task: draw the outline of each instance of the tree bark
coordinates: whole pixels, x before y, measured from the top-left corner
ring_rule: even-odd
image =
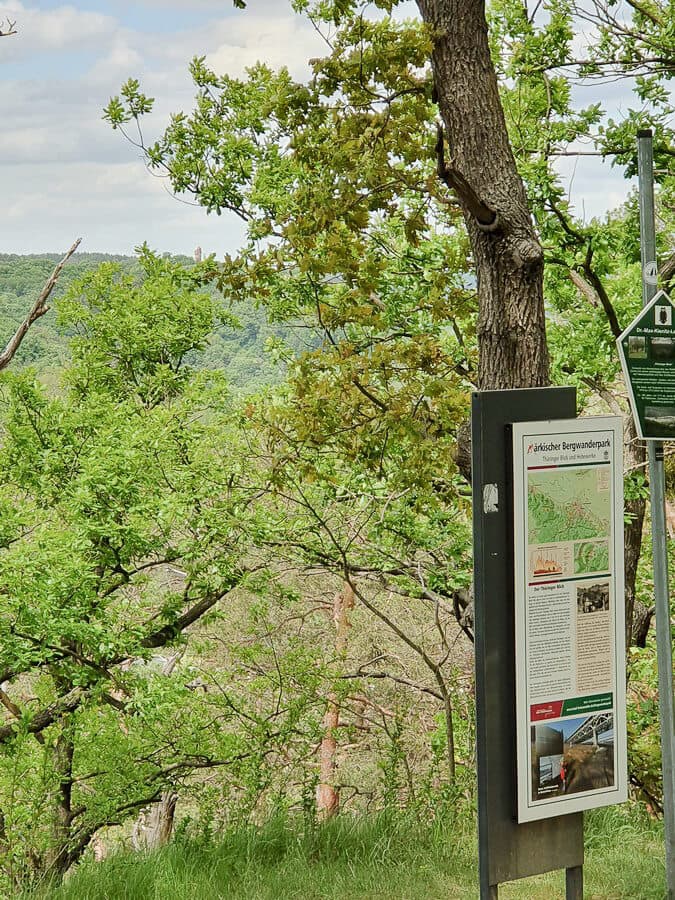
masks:
[[[504,389],[547,385],[549,381],[549,361],[546,343],[543,295],[543,253],[531,220],[526,193],[511,148],[489,47],[484,0],[416,0],[424,21],[431,27],[433,43],[432,64],[437,99],[448,142],[449,156],[446,162],[443,141],[439,146],[439,173],[458,196],[469,235],[477,274],[479,306],[478,329],[479,355],[478,389]]]
[[[178,794],[171,790],[167,790],[162,793],[159,801],[141,811],[133,827],[132,838],[134,849],[139,850],[153,850],[168,844],[173,832]],[[171,654],[165,660],[160,673],[168,678],[174,670],[184,651],[180,650]]]
[[[628,518],[624,530],[624,563],[626,626],[626,645],[627,651],[632,646],[644,647],[654,611],[636,598],[636,580],[641,551],[646,502],[644,497],[625,501],[625,511]],[[625,467],[628,472],[641,468],[643,472],[646,461],[646,444],[638,439],[632,415],[627,417],[625,426],[624,455]]]
[[[317,814],[319,818],[325,820],[335,815],[339,808],[339,791],[335,784],[335,779],[337,744],[336,733],[339,725],[340,703],[336,692],[331,691],[328,697],[326,710],[323,721],[323,735],[319,752],[319,780],[316,793]],[[354,605],[354,592],[349,584],[345,584],[343,591],[336,594],[333,606],[333,620],[336,632],[335,645],[336,657],[341,657],[346,651],[350,625],[349,614]]]
[[[52,755],[54,771],[57,779],[56,795],[53,809],[50,847],[45,857],[45,865],[46,873],[59,881],[68,869],[71,863],[70,847],[72,815],[72,797],[74,742],[68,716],[61,723],[61,729],[56,739]]]
[[[18,351],[28,331],[35,321],[49,311],[47,302],[62,270],[69,258],[74,254],[81,242],[81,238],[78,238],[55,268],[34,303],[26,318],[17,329],[0,356],[0,371],[8,366]],[[3,36],[1,31],[0,36]]]
[[[169,841],[173,831],[175,812],[178,796],[174,791],[164,791],[159,801],[141,812],[134,826],[132,837],[134,849],[150,851],[166,845]]]

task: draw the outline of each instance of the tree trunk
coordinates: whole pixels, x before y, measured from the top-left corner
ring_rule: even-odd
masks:
[[[632,645],[644,647],[653,612],[652,610],[636,598],[636,584],[637,570],[641,552],[646,502],[644,497],[625,501],[625,511],[628,517],[624,531],[625,606],[626,612],[626,645],[627,651]],[[626,471],[630,472],[645,466],[646,458],[646,444],[638,439],[632,415],[626,419],[625,434],[625,449],[624,456]]]
[[[132,829],[132,844],[135,850],[153,850],[166,845],[169,841],[173,832],[175,813],[178,797],[175,792],[169,790],[163,792],[159,801],[141,811]],[[167,677],[171,675],[183,654],[184,650],[179,650],[164,658],[162,663],[161,674]]]
[[[178,795],[172,791],[165,791],[158,802],[147,808],[140,814],[134,825],[132,836],[133,845],[135,850],[142,850],[151,851],[166,845],[170,840],[173,830],[176,806]]]
[[[52,817],[50,848],[45,856],[45,868],[48,875],[59,880],[67,871],[71,863],[70,843],[71,839],[73,767],[74,742],[71,728],[67,722],[61,722],[61,730],[57,737],[52,754],[54,771],[58,781]]]
[[[446,163],[443,142],[439,142],[439,173],[459,197],[471,244],[477,275],[479,306],[478,329],[479,357],[478,387],[484,390],[548,385],[549,369],[543,297],[543,252],[532,224],[525,189],[513,158],[489,47],[484,0],[417,0],[423,19],[432,28],[433,42],[432,64],[436,94],[447,137],[449,157]]]
[[[326,710],[323,721],[323,735],[319,752],[319,781],[316,794],[317,812],[319,818],[326,820],[336,814],[339,808],[339,792],[335,785],[335,777],[337,742],[336,737],[340,713],[340,704],[336,693],[331,691],[328,697]],[[336,594],[333,606],[333,620],[336,632],[335,645],[336,657],[340,657],[345,653],[350,625],[349,614],[354,605],[354,594],[350,584],[345,584],[343,591]]]
[[[448,758],[448,784],[454,785],[456,778],[455,744],[452,697],[444,682],[442,686],[444,709],[446,745]],[[439,672],[438,684],[441,685],[442,679]]]

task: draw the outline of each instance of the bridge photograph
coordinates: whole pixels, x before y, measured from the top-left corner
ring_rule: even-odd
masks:
[[[611,787],[614,783],[614,742],[613,715],[610,711],[556,722],[552,725],[536,725],[532,727],[532,799],[536,800]]]

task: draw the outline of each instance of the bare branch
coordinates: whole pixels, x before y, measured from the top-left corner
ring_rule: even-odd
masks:
[[[82,239],[78,238],[55,268],[32,307],[27,317],[20,325],[0,356],[0,371],[7,367],[14,357],[31,325],[48,311],[47,301],[65,264],[79,246]]]
[[[7,24],[5,28],[0,22],[0,37],[9,36],[17,33],[16,27],[16,21],[12,21],[7,18]]]
[[[437,164],[437,171],[440,178],[444,181],[446,185],[454,191],[476,221],[479,227],[485,231],[495,231],[499,225],[499,221],[497,213],[484,203],[462,173],[457,170],[452,164],[448,165],[445,160],[444,147],[444,132],[441,124],[437,122],[437,140],[436,144]]]
[[[441,701],[445,700],[441,693],[429,687],[417,683],[404,677],[395,675],[384,671],[364,671],[361,667],[357,673],[342,675],[341,679],[359,679],[363,678],[380,679],[388,679],[393,681],[410,687],[423,693],[426,693]]]

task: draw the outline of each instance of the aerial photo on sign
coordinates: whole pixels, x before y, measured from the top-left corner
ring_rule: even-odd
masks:
[[[635,421],[639,436],[645,439],[675,440],[675,326],[672,300],[661,290],[618,338],[617,342]]]

